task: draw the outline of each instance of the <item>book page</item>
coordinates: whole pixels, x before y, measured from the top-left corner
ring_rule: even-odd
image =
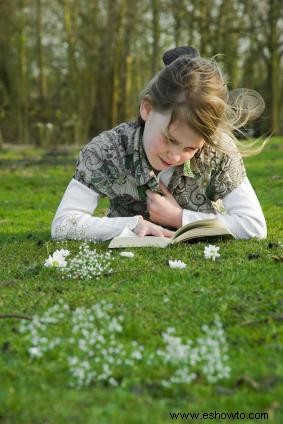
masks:
[[[108,246],[108,248],[137,247],[159,247],[164,248],[170,244],[172,239],[167,237],[145,236],[141,237],[136,235],[133,237],[134,236],[126,237],[121,237],[119,236],[113,239],[112,240]]]
[[[172,244],[177,243],[183,241],[194,239],[201,239],[201,238],[217,236],[233,238],[233,236],[230,232],[230,231],[223,227],[201,227],[199,228],[195,228],[183,233],[176,237],[172,240]]]
[[[141,237],[126,227],[119,236],[115,237],[110,243],[108,247],[111,248],[134,247],[165,247],[171,244],[192,239],[207,237],[229,235],[227,236],[233,237],[229,230],[224,227],[218,219],[208,219],[204,220],[196,221],[179,228],[174,234],[173,238],[150,236]]]
[[[204,228],[202,227],[211,228],[225,228],[221,222],[217,219],[212,219],[208,219],[196,221],[185,225],[179,228],[175,233],[173,239],[177,238],[177,237],[185,232],[187,232],[190,230],[197,228]]]

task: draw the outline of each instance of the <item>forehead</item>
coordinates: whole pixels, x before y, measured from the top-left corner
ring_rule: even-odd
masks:
[[[153,119],[153,128],[154,128],[162,133],[166,136],[176,140],[184,147],[192,147],[199,148],[203,146],[204,142],[203,136],[197,132],[185,122],[181,120],[175,120],[170,125],[171,116],[171,112],[165,112],[153,111],[154,118]]]
[[[202,135],[196,131],[186,123],[181,121],[175,121],[169,125],[168,126],[165,130],[165,134],[170,137],[175,139],[181,143],[182,144],[190,146],[193,144],[197,147],[199,147],[203,145],[204,144],[204,140]]]

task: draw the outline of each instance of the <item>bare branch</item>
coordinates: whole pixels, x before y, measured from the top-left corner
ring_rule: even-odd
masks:
[[[30,316],[25,315],[16,313],[13,313],[9,314],[0,314],[0,319],[13,318],[28,320],[30,320],[34,319]]]

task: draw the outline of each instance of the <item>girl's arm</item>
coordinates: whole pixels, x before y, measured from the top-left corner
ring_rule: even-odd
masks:
[[[96,208],[98,203],[99,195],[91,189],[74,179],[72,179],[66,190],[53,220],[51,227],[51,236],[55,239],[101,240],[107,240],[119,235],[127,225],[129,229],[133,229],[137,226],[140,216],[129,217],[109,218],[106,217],[102,218],[93,217],[92,214]]]
[[[184,209],[182,217],[182,225],[184,225],[195,221],[217,217],[234,235],[236,239],[248,239],[254,237],[261,239],[266,238],[267,234],[267,229],[265,219],[260,205],[256,195],[247,177],[245,177],[242,183],[224,198],[222,200],[225,210],[225,214],[217,213],[216,214],[208,213],[196,212]]]
[[[51,236],[55,239],[67,239],[86,240],[101,241],[108,240],[120,234],[126,226],[140,236],[151,235],[157,236],[172,237],[173,232],[159,226],[143,219],[142,216],[109,218],[105,217],[101,218],[93,217],[92,214],[97,207],[99,196],[96,192],[86,186],[75,179],[72,179],[67,188],[53,220],[51,228]]]

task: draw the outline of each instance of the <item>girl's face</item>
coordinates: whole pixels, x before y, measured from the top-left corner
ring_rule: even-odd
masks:
[[[204,140],[201,135],[196,132],[186,124],[181,122],[174,122],[167,131],[167,127],[170,121],[171,113],[162,113],[154,111],[152,106],[149,101],[144,100],[140,107],[140,113],[142,118],[145,122],[143,137],[143,144],[146,155],[152,167],[156,170],[160,171],[170,167],[181,165],[192,158],[196,153],[204,144]]]

